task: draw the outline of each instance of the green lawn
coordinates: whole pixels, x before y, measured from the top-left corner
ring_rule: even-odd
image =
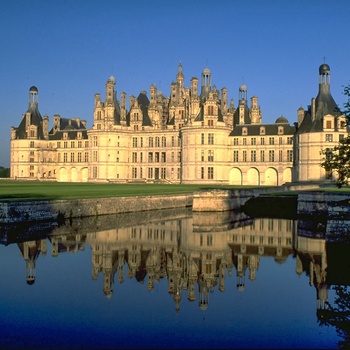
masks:
[[[204,189],[226,189],[251,188],[256,186],[239,186],[217,185],[182,185],[160,184],[113,184],[103,183],[99,184],[95,183],[66,183],[50,182],[0,180],[0,201],[46,200],[55,199],[99,198],[108,197],[146,196],[149,195],[160,195],[181,194],[192,193],[197,190]],[[316,190],[339,192],[345,192],[350,191],[349,187],[339,189],[335,188],[324,188]],[[290,193],[286,192],[279,193],[279,195],[295,195],[294,191]]]
[[[158,195],[164,195],[188,193],[192,193],[197,190],[212,188],[240,188],[236,186],[208,185],[181,185],[159,184],[109,184],[105,183],[101,184],[91,183],[66,183],[50,182],[28,181],[22,181],[0,180],[0,201],[7,201],[36,200],[59,199],[92,198],[137,196]]]

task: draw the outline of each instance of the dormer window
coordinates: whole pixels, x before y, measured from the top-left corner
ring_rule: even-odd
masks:
[[[265,135],[265,131],[266,133],[265,128],[266,127],[260,127],[260,133],[261,135]]]
[[[284,128],[281,126],[279,126],[278,129],[278,134],[280,135],[284,133]]]
[[[246,127],[245,126],[242,130],[242,135],[247,135],[248,133],[248,131]]]
[[[63,134],[63,139],[68,139],[68,134],[69,133],[65,132]]]

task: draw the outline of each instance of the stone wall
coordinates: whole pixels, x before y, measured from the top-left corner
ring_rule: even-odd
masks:
[[[125,213],[164,209],[192,207],[193,195],[157,195],[159,196],[127,197],[116,197],[108,198],[86,199],[63,200],[43,201],[17,202],[0,202],[0,223],[6,223],[30,221],[51,220],[58,221],[71,218],[78,218],[103,215]]]

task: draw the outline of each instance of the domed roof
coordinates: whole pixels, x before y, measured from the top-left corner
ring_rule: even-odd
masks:
[[[202,75],[210,75],[211,73],[211,72],[207,67],[202,71]]]
[[[115,83],[116,81],[115,77],[112,75],[111,75],[108,80],[110,82],[111,82]]]
[[[38,92],[38,90],[36,86],[32,86],[31,88],[30,86],[29,92]]]
[[[247,86],[244,84],[243,84],[239,87],[239,91],[247,91]]]
[[[329,65],[324,63],[325,64],[322,64],[319,68],[319,74],[324,74],[328,73],[328,74],[330,73],[330,69]]]
[[[278,124],[285,123],[289,124],[289,123],[288,119],[282,116],[280,116],[280,117],[276,119],[275,123]]]

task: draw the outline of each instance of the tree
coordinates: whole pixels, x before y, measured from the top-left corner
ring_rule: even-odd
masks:
[[[350,181],[350,133],[347,136],[340,140],[338,145],[331,149],[329,148],[322,150],[323,155],[324,159],[321,165],[326,171],[329,174],[336,172],[338,175],[336,182],[337,187],[340,188],[344,185],[348,186]],[[347,102],[344,105],[344,111],[341,112],[346,116],[347,125],[350,125],[350,84],[344,88],[343,94],[349,97]]]
[[[10,176],[10,170],[9,168],[5,168],[1,166],[0,167],[0,178],[9,178]]]

